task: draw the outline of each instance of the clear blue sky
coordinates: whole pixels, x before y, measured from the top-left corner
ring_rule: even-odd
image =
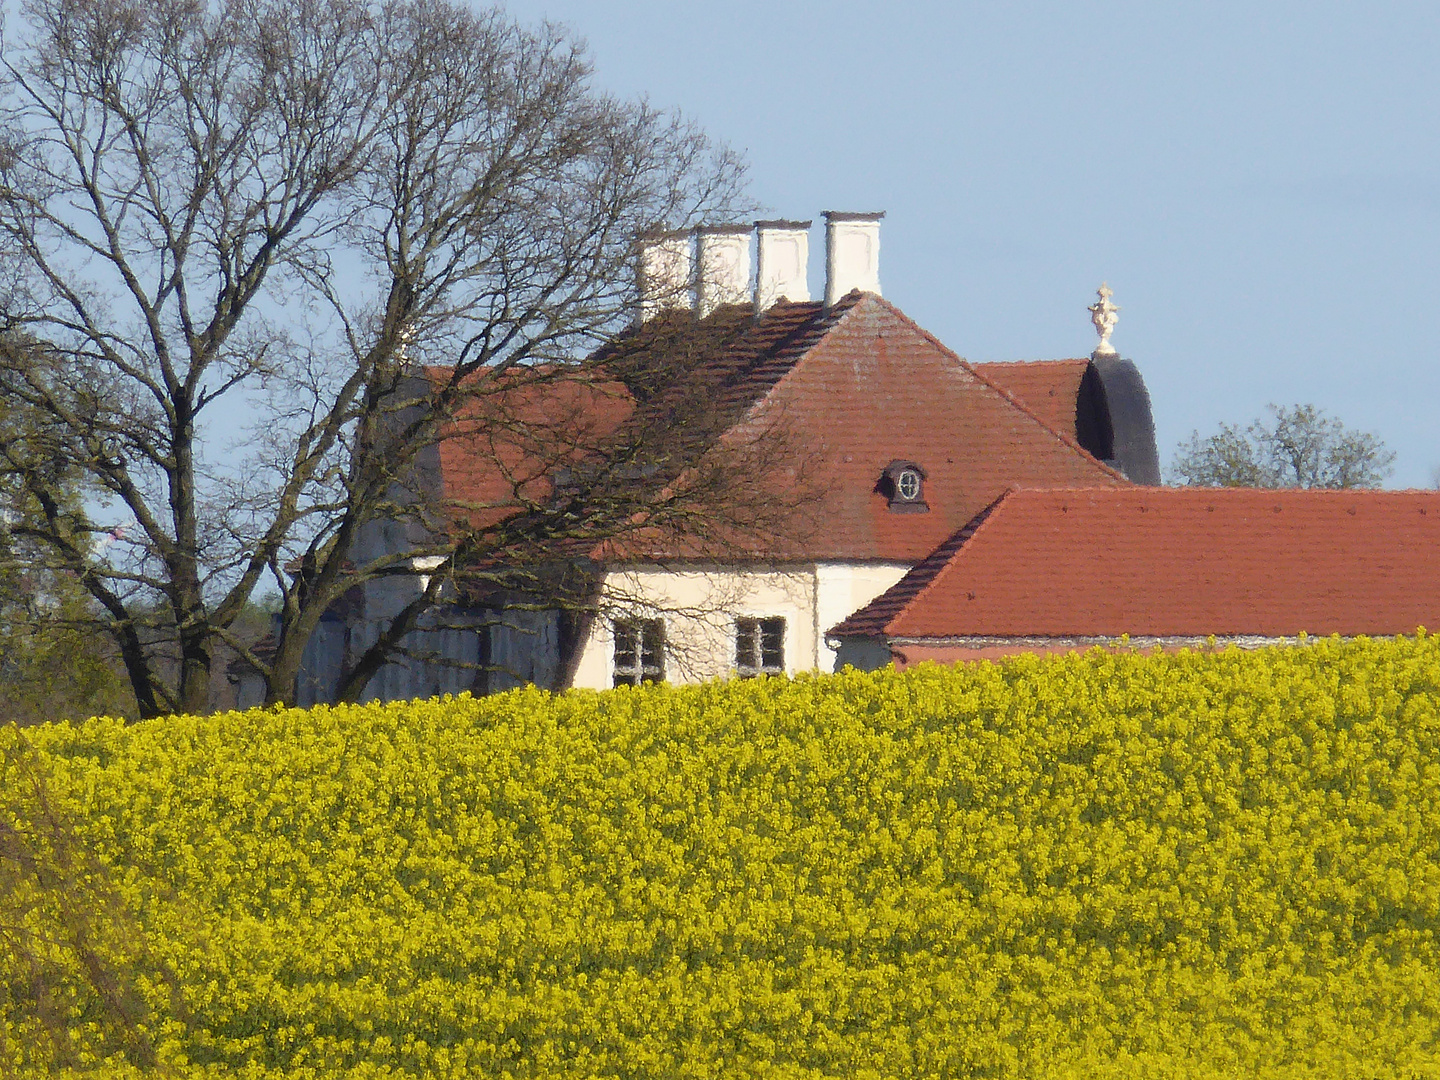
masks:
[[[551,17],[589,39],[601,87],[679,109],[748,156],[755,197],[776,215],[819,219],[821,210],[885,210],[880,273],[885,295],[967,359],[984,360],[1085,356],[1096,341],[1086,310],[1103,278],[1123,309],[1113,343],[1141,366],[1154,402],[1163,465],[1181,438],[1260,415],[1267,403],[1309,402],[1383,438],[1398,455],[1392,486],[1426,486],[1439,459],[1440,323],[1440,4],[1299,2],[1115,3],[664,3],[588,4],[573,0],[522,0],[508,8],[522,22]],[[820,263],[819,233],[812,239],[812,283]]]

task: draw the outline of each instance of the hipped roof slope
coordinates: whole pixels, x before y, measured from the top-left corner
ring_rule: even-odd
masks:
[[[701,394],[728,423],[723,440],[742,440],[757,432],[778,431],[806,477],[756,477],[755,483],[773,485],[776,500],[794,499],[794,525],[758,556],[792,559],[917,562],[1012,484],[1123,484],[1125,478],[1082,448],[1070,430],[1056,431],[1016,398],[943,345],[887,301],[872,294],[852,293],[829,310],[817,304],[777,304],[739,335],[682,373],[644,409],[663,408],[668,397]],[[924,513],[896,513],[881,483],[886,466],[896,460],[913,461],[925,469]],[[650,552],[631,546],[632,557],[675,557],[662,543]]]

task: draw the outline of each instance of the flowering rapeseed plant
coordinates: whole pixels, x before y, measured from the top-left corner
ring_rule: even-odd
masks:
[[[768,1077],[1440,1077],[1440,646],[1425,634],[1391,642],[1322,640],[1302,648],[1153,655],[1101,653],[966,667],[550,694],[535,690],[401,704],[171,717],[128,726],[107,718],[28,732],[54,805],[124,897],[165,977],[144,975],[146,1040],[178,1076]],[[1,734],[5,820],[21,822],[30,810],[16,777],[18,733]],[[51,1068],[26,1052],[25,1012],[0,1010],[8,1062],[21,1073]],[[83,1027],[87,984],[58,943],[46,962]],[[72,1068],[119,1070],[127,1055],[96,1043]],[[21,916],[39,929],[54,912],[37,893]],[[11,1002],[26,975],[6,970]]]

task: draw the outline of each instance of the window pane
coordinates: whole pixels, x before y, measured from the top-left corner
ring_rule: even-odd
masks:
[[[645,620],[642,624],[642,646],[643,662],[647,667],[662,664],[663,642],[663,625],[660,620]]]
[[[632,669],[636,667],[637,637],[635,624],[627,621],[616,621],[614,625],[614,662],[617,669]]]
[[[637,685],[643,682],[655,682],[664,680],[664,625],[662,620],[654,619],[644,620],[629,619],[615,621],[613,630],[615,646],[613,661],[613,685]]]
[[[767,671],[779,672],[784,670],[784,618],[771,618],[760,621],[760,666]]]
[[[906,469],[900,473],[898,484],[899,493],[902,498],[908,501],[916,500],[920,494],[921,486],[921,480],[917,471]]]
[[[742,672],[756,667],[758,658],[758,625],[755,619],[742,618],[736,620],[735,664]]]
[[[737,674],[743,678],[764,674],[779,674],[784,672],[784,633],[785,619],[777,617],[760,619],[748,617],[736,620],[735,666]]]
[[[665,676],[664,665],[664,625],[662,620],[645,620],[643,629],[642,682],[662,682]]]

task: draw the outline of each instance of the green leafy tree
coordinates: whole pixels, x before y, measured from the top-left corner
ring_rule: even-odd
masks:
[[[135,706],[109,638],[92,632],[101,612],[73,570],[41,537],[58,528],[62,541],[79,552],[101,556],[108,537],[98,540],[69,526],[79,517],[84,500],[83,479],[54,452],[37,417],[13,404],[0,413],[0,704],[0,723],[30,724],[99,714],[130,715]]]
[[[1269,405],[1268,414],[1244,427],[1223,423],[1217,433],[1204,438],[1194,431],[1189,441],[1178,446],[1170,469],[1172,480],[1186,485],[1224,487],[1299,488],[1347,489],[1379,487],[1393,470],[1394,455],[1376,435],[1350,428],[1311,404],[1286,408]]]
[[[24,725],[104,714],[133,715],[134,700],[105,640],[96,638],[90,630],[96,618],[91,599],[74,581],[60,575],[43,575],[44,585],[38,584],[35,571],[10,564],[0,570],[0,701],[0,721]],[[0,532],[0,546],[8,546],[8,538]]]

